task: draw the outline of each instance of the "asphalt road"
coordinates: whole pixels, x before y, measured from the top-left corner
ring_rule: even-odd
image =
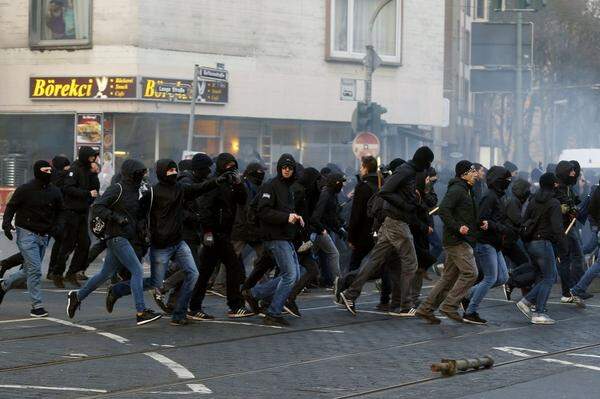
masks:
[[[236,321],[227,320],[224,299],[212,296],[207,297],[206,310],[218,316],[215,322],[198,322],[185,327],[171,327],[166,318],[142,327],[135,326],[131,297],[120,300],[111,315],[104,310],[105,289],[92,294],[74,319],[70,321],[65,314],[66,290],[57,290],[45,281],[43,295],[50,319],[29,319],[29,299],[25,290],[10,291],[0,307],[0,398],[149,398],[172,397],[243,398],[477,398],[596,398],[600,388],[600,295],[588,301],[587,310],[557,303],[559,291],[555,290],[549,308],[550,315],[559,321],[555,326],[532,326],[511,302],[504,301],[499,290],[493,290],[479,313],[490,321],[486,327],[461,324],[445,319],[440,326],[428,325],[417,319],[397,319],[373,310],[378,298],[370,285],[358,304],[359,313],[356,318],[332,303],[330,292],[314,290],[298,299],[303,318],[291,320],[292,326],[284,329],[263,326],[259,316]],[[464,373],[446,379],[430,370],[430,365],[444,358],[457,359],[491,355],[495,361],[494,368]],[[5,256],[12,250],[4,244],[0,256]],[[148,295],[148,304],[155,306]]]

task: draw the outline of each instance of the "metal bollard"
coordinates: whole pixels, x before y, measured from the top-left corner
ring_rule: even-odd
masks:
[[[466,371],[470,369],[491,368],[495,361],[489,356],[480,357],[480,358],[468,359],[460,359],[456,360],[448,359],[442,359],[441,362],[432,364],[430,369],[434,372],[441,372],[444,377],[454,376],[458,371]]]

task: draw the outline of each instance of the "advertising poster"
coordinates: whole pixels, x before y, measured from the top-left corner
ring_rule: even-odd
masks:
[[[102,143],[102,134],[103,130],[102,123],[102,114],[77,114],[76,135],[76,144],[90,144],[93,148],[93,144],[100,146]]]

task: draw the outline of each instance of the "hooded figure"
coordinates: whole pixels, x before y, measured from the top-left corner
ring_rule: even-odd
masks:
[[[217,176],[223,175],[225,173],[230,172],[237,171],[238,167],[238,163],[236,159],[232,154],[228,153],[222,153],[217,156],[216,162],[216,172]]]
[[[246,168],[244,172],[243,176],[249,181],[257,188],[261,186],[264,180],[265,174],[265,169],[262,164],[255,162],[251,162]]]
[[[485,231],[481,231],[478,243],[491,245],[497,250],[502,250],[508,236],[513,233],[512,228],[506,224],[506,218],[505,209],[501,202],[502,197],[504,196],[511,180],[512,175],[506,168],[499,166],[492,166],[488,171],[486,178],[488,190],[481,199],[479,206],[479,222],[488,221],[488,229]]]
[[[283,153],[277,163],[277,174],[280,179],[290,184],[297,178],[296,173],[296,167],[297,165],[295,160],[291,154]],[[290,178],[283,177],[282,173],[282,169],[287,166],[291,168],[294,172]]]
[[[525,180],[517,179],[511,185],[512,196],[504,196],[502,201],[504,205],[508,223],[513,227],[515,234],[512,238],[515,243],[519,239],[517,234],[521,227],[523,221],[522,218],[522,212],[524,204],[531,197],[531,183]],[[519,265],[524,262],[518,262]]]
[[[68,158],[60,155],[58,155],[53,158],[52,163],[52,167],[57,170],[60,171],[64,170],[66,166],[70,166],[70,162]]]
[[[327,188],[331,190],[335,193],[340,193],[346,181],[346,179],[343,174],[339,173],[332,173],[327,177],[326,182]]]
[[[503,165],[504,168],[509,171],[510,174],[513,175],[518,171],[518,166],[513,163],[509,161],[505,161]]]
[[[430,168],[432,163],[434,159],[434,155],[431,149],[427,146],[423,146],[416,150],[413,156],[412,161],[414,164],[416,172],[421,172],[425,171]]]
[[[563,216],[563,221],[565,229],[569,225],[572,219],[577,216],[577,206],[580,202],[579,198],[573,190],[573,186],[577,180],[575,168],[571,162],[567,161],[560,161],[556,168],[556,176],[558,179],[559,186],[555,190],[555,197],[560,203]]]
[[[302,185],[304,189],[305,200],[306,210],[305,209],[306,214],[310,216],[314,211],[320,195],[319,184],[319,179],[321,179],[321,175],[317,169],[310,167],[304,169],[302,176],[298,179],[298,183]]]
[[[99,154],[98,151],[88,146],[83,146],[79,148],[78,155],[78,161],[83,164],[89,166],[90,166],[93,161],[90,161],[89,158],[92,157],[96,158]]]
[[[47,186],[51,181],[52,176],[51,171],[51,164],[44,160],[40,160],[35,162],[33,169],[35,179],[39,181],[43,186]],[[42,171],[42,168],[48,168],[47,171]]]
[[[556,167],[555,173],[560,181],[561,185],[571,186],[576,183],[576,176],[570,176],[571,172],[575,172],[575,168],[573,164],[569,161],[565,161],[563,160],[558,163]]]
[[[395,158],[389,163],[388,168],[391,173],[392,173],[400,166],[406,162],[406,161],[400,158]]]
[[[178,170],[177,164],[173,160],[169,159],[159,159],[156,163],[156,172],[157,178],[160,183],[171,186],[176,184],[177,180]],[[168,171],[175,168],[175,173]]]
[[[204,180],[210,175],[211,171],[211,166],[213,165],[213,161],[207,154],[203,153],[198,153],[193,156],[191,164],[191,169],[193,174],[196,179]]]

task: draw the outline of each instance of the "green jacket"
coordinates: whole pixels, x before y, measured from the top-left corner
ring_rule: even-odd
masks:
[[[476,244],[476,234],[478,230],[478,211],[472,188],[468,184],[465,180],[458,178],[454,178],[448,184],[448,190],[440,205],[439,214],[444,224],[443,239],[443,245],[449,246],[456,245],[462,242],[466,242],[473,246]],[[469,227],[469,233],[465,236],[459,233],[460,227],[464,225]]]

